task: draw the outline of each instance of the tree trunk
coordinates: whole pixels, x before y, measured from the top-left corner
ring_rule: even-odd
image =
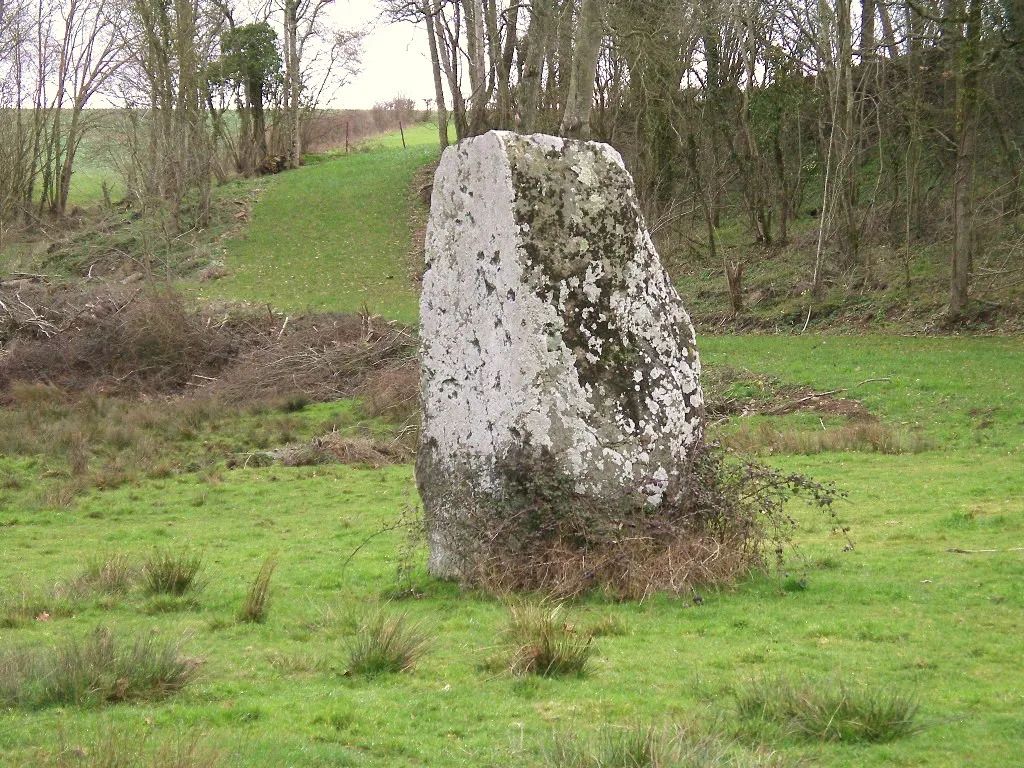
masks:
[[[590,129],[589,120],[594,98],[594,86],[603,33],[601,0],[581,0],[577,35],[573,52],[565,107],[559,133],[564,137],[590,139]]]
[[[490,94],[488,93],[486,73],[485,22],[483,8],[478,0],[462,0],[466,25],[468,65],[471,92],[469,100],[469,135],[478,135],[487,131],[486,109]]]
[[[501,127],[507,129],[514,128],[515,121],[513,113],[512,74],[512,67],[518,39],[517,27],[520,4],[519,0],[513,0],[507,12],[506,34],[500,60],[497,64],[498,72],[498,107],[499,119]]]
[[[974,186],[979,115],[979,53],[981,28],[981,0],[968,0],[966,34],[955,46],[956,68],[955,138],[956,142],[956,159],[954,173],[953,245],[951,252],[951,280],[949,313],[950,319],[958,319],[964,314],[968,301],[973,240]],[[954,18],[962,14],[954,14]]]
[[[450,93],[452,97],[452,112],[455,123],[457,140],[461,140],[469,135],[469,126],[465,102],[462,95],[459,83],[458,62],[458,50],[457,41],[453,40],[443,17],[440,0],[429,0],[440,64],[448,83]]]
[[[301,163],[301,138],[299,122],[299,105],[301,93],[301,77],[298,58],[298,21],[297,17],[299,0],[286,0],[284,4],[284,39],[285,89],[284,100],[287,154],[287,167],[296,169]]]
[[[438,123],[439,145],[442,150],[448,146],[448,114],[445,102],[441,68],[438,50],[438,45],[429,0],[423,0],[421,8],[424,16],[427,33],[428,45],[430,54],[438,117]]]
[[[542,75],[548,47],[549,28],[551,21],[551,7],[550,0],[535,0],[531,8],[530,21],[526,39],[526,52],[521,81],[519,86],[520,92],[520,130],[524,133],[531,133],[536,129],[542,86]]]

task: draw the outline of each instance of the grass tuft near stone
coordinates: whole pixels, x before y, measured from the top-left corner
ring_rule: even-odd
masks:
[[[513,675],[533,674],[545,677],[572,675],[583,676],[594,649],[591,635],[578,633],[574,625],[565,617],[562,603],[538,602],[518,599],[508,602],[508,622],[505,632],[509,649],[508,668]]]
[[[361,622],[355,633],[346,643],[349,656],[347,672],[354,675],[373,676],[383,674],[409,671],[426,650],[429,644],[429,638],[423,627],[408,620],[406,614],[390,615],[382,611],[373,611]]]

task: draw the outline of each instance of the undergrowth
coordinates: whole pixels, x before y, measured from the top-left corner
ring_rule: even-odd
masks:
[[[786,474],[756,462],[735,460],[716,444],[703,444],[695,451],[690,466],[682,469],[680,485],[665,494],[663,503],[651,506],[642,495],[609,500],[578,491],[574,479],[561,471],[550,455],[525,447],[501,458],[496,466],[502,492],[485,498],[460,519],[443,522],[464,579],[496,594],[539,591],[562,599],[597,589],[618,598],[640,599],[654,591],[688,593],[697,585],[731,583],[752,571],[783,563],[796,524],[784,507],[792,497],[801,495],[820,509],[843,535],[848,529],[839,523],[833,504],[841,495],[834,487],[798,474]]]

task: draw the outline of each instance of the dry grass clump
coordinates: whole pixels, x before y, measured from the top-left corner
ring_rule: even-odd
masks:
[[[742,768],[774,767],[782,764],[775,755],[739,755],[729,745],[713,735],[698,733],[682,726],[660,726],[639,723],[629,726],[606,725],[591,734],[582,734],[574,731],[556,732],[551,740],[540,748],[540,764],[549,768]]]
[[[127,640],[120,639],[110,630],[100,626],[83,640],[66,640],[56,647],[44,650],[32,648],[0,651],[0,705],[33,708],[63,705],[94,705],[134,700],[163,698],[180,690],[194,678],[199,662],[181,654],[182,639],[144,633]]]
[[[349,658],[347,673],[368,676],[403,672],[411,669],[429,646],[429,637],[423,627],[408,620],[406,614],[389,615],[382,611],[373,611],[361,622],[356,631],[346,642]]]
[[[152,732],[148,730],[140,732],[109,728],[90,743],[71,745],[63,737],[59,752],[42,764],[51,768],[216,768],[221,762],[220,753],[196,733],[186,733],[152,744]]]
[[[273,574],[277,566],[276,560],[268,557],[263,563],[248,590],[238,617],[240,621],[254,623],[263,623],[266,619],[267,612],[269,608],[270,596],[270,585]]]
[[[918,697],[913,693],[837,679],[821,680],[772,678],[751,681],[735,695],[740,716],[751,722],[779,726],[789,733],[809,740],[887,742],[919,731],[922,727],[917,718],[920,706]]]
[[[577,633],[575,625],[566,619],[562,603],[513,599],[507,603],[508,619],[504,634],[509,651],[506,665],[512,675],[534,674],[545,677],[572,675],[583,675],[594,650],[591,635]]]
[[[718,531],[695,527],[677,529],[673,535],[657,539],[647,536],[618,540],[581,549],[578,543],[570,538],[547,542],[543,548],[527,556],[526,562],[500,554],[493,554],[476,567],[475,578],[485,589],[496,594],[532,590],[538,586],[561,598],[571,597],[597,588],[617,598],[640,599],[655,591],[686,593],[696,584],[730,584],[764,563],[760,547],[741,526],[724,528]]]
[[[779,429],[764,422],[753,428],[745,427],[723,439],[723,444],[732,449],[745,454],[792,454],[809,455],[827,452],[873,452],[889,455],[914,454],[929,450],[930,446],[926,438],[918,433],[891,428],[877,421],[870,420],[855,422],[835,428],[816,430],[801,430]]]

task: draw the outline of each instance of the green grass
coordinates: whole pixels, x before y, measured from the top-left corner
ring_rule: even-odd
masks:
[[[752,677],[839,671],[866,681],[920,694],[925,731],[885,746],[858,745],[830,748],[824,764],[844,766],[907,764],[1011,765],[1021,745],[1022,708],[1013,672],[1024,650],[1018,619],[1024,604],[1024,557],[1004,550],[1024,539],[1024,497],[1017,459],[996,451],[973,449],[902,457],[845,454],[785,460],[785,467],[835,479],[854,494],[841,513],[852,526],[857,550],[845,553],[826,520],[795,510],[805,523],[798,539],[811,571],[807,589],[787,592],[775,579],[755,579],[731,591],[707,594],[702,605],[656,597],[640,605],[586,601],[576,608],[580,627],[613,615],[629,631],[604,638],[585,678],[519,680],[481,670],[481,664],[501,641],[506,612],[500,603],[427,580],[418,559],[412,583],[420,598],[402,604],[411,620],[430,621],[437,635],[428,661],[409,674],[370,682],[346,675],[345,643],[365,609],[393,592],[402,533],[366,538],[399,514],[411,482],[411,467],[364,470],[335,467],[235,470],[210,488],[203,510],[192,506],[199,482],[189,475],[86,495],[71,512],[4,514],[0,583],[61,578],[74,572],[86,552],[122,550],[140,554],[150,547],[187,543],[207,554],[209,584],[193,606],[177,613],[146,614],[145,595],[133,591],[112,608],[87,602],[73,615],[5,631],[4,642],[45,644],[103,620],[120,628],[192,633],[189,651],[207,660],[201,679],[164,705],[145,704],[106,715],[121,724],[148,716],[158,729],[197,725],[229,749],[228,765],[432,764],[446,766],[505,765],[521,725],[528,743],[558,725],[657,719],[667,715],[713,721],[732,712],[730,692]],[[275,581],[275,609],[263,625],[233,623],[254,570],[271,547],[282,553]],[[47,743],[57,715],[42,712],[17,717],[17,727],[0,729],[0,749],[20,757]],[[97,714],[79,711],[60,720],[75,732],[97,726]],[[773,744],[790,756],[807,754],[802,738]],[[963,555],[946,550],[994,548],[1001,552]],[[365,547],[342,569],[349,554],[365,540]]]
[[[224,467],[225,454],[310,436],[329,420],[352,426],[352,403],[310,406],[294,414],[246,413],[154,419],[154,434],[173,469],[163,474],[141,472],[116,486],[85,484],[63,507],[38,504],[39,489],[73,482],[71,457],[51,457],[41,436],[36,456],[0,447],[0,605],[11,605],[15,619],[0,627],[0,649],[55,647],[102,624],[124,636],[189,637],[187,652],[204,662],[195,681],[168,699],[97,708],[0,709],[0,753],[12,766],[45,764],[63,742],[87,745],[100,733],[146,727],[157,743],[184,731],[204,734],[229,766],[438,766],[442,768],[545,764],[552,732],[579,734],[581,750],[640,722],[676,727],[736,765],[766,764],[773,750],[781,764],[863,767],[1015,765],[1024,747],[1024,702],[1019,681],[1024,599],[1024,532],[1022,344],[1011,338],[795,337],[731,336],[700,338],[704,362],[769,373],[816,390],[848,389],[888,425],[920,431],[934,447],[918,454],[832,453],[771,458],[783,469],[835,481],[851,495],[838,509],[857,547],[849,552],[829,519],[797,503],[799,553],[786,572],[703,593],[703,602],[654,595],[639,603],[590,598],[571,606],[575,636],[598,635],[584,675],[549,678],[495,673],[486,662],[508,646],[506,607],[499,601],[427,578],[422,547],[407,560],[405,531],[387,529],[415,499],[412,467]],[[364,247],[404,265],[405,246],[369,246],[407,241],[405,187],[396,185],[434,152],[387,149],[330,160],[268,180],[247,239],[229,245],[230,277],[212,284],[221,296],[349,310],[365,294],[392,316],[415,320],[415,296],[365,279],[381,266],[356,258]],[[751,680],[798,680],[849,679],[868,689],[915,697],[919,729],[887,743],[812,740],[795,728],[752,729],[735,704]],[[187,601],[155,603],[141,584],[61,596],[60,609],[40,618],[55,584],[71,583],[98,554],[140,564],[151,551],[183,551],[203,552],[205,589]],[[346,673],[361,620],[378,608],[431,628],[431,652],[407,673],[369,677]],[[261,624],[235,620],[255,574],[269,552],[276,552],[272,609]],[[634,729],[608,747],[608,755],[643,750],[646,731]],[[815,414],[796,414],[773,421],[797,429],[821,429]],[[5,410],[26,446],[34,445],[29,416]],[[102,420],[127,429],[135,419],[111,405]],[[309,290],[283,282],[299,274],[311,283]],[[351,213],[352,209],[380,211],[380,221]],[[336,204],[337,217],[311,213]]]
[[[88,131],[82,141],[76,154],[68,203],[69,209],[75,206],[91,206],[103,203],[103,186],[106,182],[111,200],[116,203],[126,192],[112,152],[117,148],[111,146],[114,141],[111,136],[110,127],[106,124],[113,121],[115,114],[103,111],[96,125]]]
[[[418,318],[418,298],[413,284],[409,219],[412,200],[409,186],[415,171],[437,155],[436,130],[426,124],[406,130],[407,150],[393,139],[379,140],[377,149],[327,158],[294,171],[266,179],[266,187],[252,211],[252,221],[244,235],[224,243],[224,257],[229,275],[215,282],[202,285],[198,294],[204,298],[239,298],[272,304],[276,308],[289,311],[307,309],[358,312],[363,310],[413,324]]]
[[[703,360],[708,366],[730,366],[775,375],[785,382],[810,385],[818,392],[845,390],[837,395],[857,399],[891,425],[919,431],[944,448],[988,448],[1021,456],[1024,409],[1020,381],[1011,371],[1024,371],[1024,345],[1019,338],[891,337],[872,335],[848,337],[808,335],[802,336],[708,336],[697,339]]]

